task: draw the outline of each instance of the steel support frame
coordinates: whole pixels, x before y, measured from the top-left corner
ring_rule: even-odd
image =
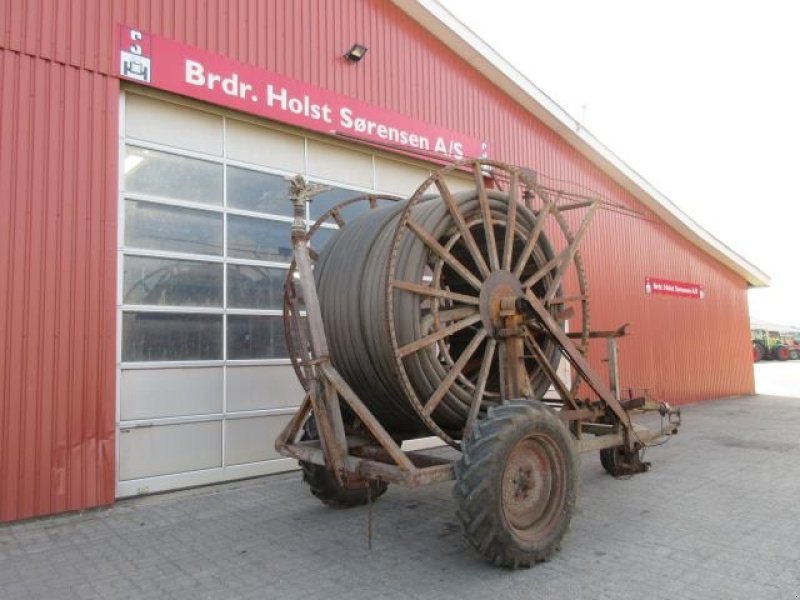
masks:
[[[275,448],[281,455],[328,467],[342,485],[350,479],[375,479],[413,487],[455,479],[453,461],[429,453],[403,451],[400,445],[380,423],[340,375],[330,361],[316,287],[312,273],[310,251],[305,238],[305,207],[315,190],[299,176],[292,181],[291,191],[294,208],[292,235],[293,250],[308,322],[310,346],[313,354],[308,361],[312,375],[310,388],[297,412],[276,439]],[[501,316],[504,322],[499,350],[505,354],[503,379],[504,397],[524,398],[530,394],[524,362],[524,348],[528,347],[563,400],[562,420],[578,425],[572,430],[578,452],[592,452],[620,446],[633,453],[639,446],[669,433],[634,427],[627,410],[619,401],[616,371],[616,351],[610,360],[612,389],[595,373],[579,350],[541,301],[529,289],[524,298],[509,298],[503,305]],[[526,335],[526,320],[531,316],[538,329],[555,341],[563,355],[600,399],[592,404],[577,403],[531,335]],[[346,434],[340,400],[346,403],[367,429],[372,439]],[[303,424],[312,412],[316,420],[320,440],[298,441]],[[624,328],[615,332],[598,332],[591,337],[606,337],[610,340],[624,334]],[[582,433],[594,433],[594,438],[583,438]],[[470,423],[478,415],[470,415]]]

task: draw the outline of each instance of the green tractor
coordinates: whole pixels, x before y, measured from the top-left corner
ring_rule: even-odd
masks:
[[[755,329],[751,331],[753,355],[754,362],[758,362],[761,360],[774,360],[783,361],[800,359],[800,344],[798,338],[800,334],[788,333],[782,333],[778,331],[770,331],[763,329]]]

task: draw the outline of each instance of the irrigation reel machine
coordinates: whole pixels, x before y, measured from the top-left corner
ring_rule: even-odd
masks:
[[[372,195],[349,200],[329,210],[307,232],[305,207],[317,190],[298,176],[292,181],[294,261],[286,279],[284,313],[287,342],[294,367],[306,393],[300,408],[275,442],[280,454],[298,459],[313,494],[329,506],[362,505],[382,494],[390,483],[414,487],[453,479],[457,513],[468,541],[493,564],[510,567],[529,566],[555,552],[568,526],[576,501],[580,453],[599,451],[604,468],[615,477],[646,471],[639,452],[654,440],[677,432],[680,416],[677,410],[639,398],[620,399],[616,374],[616,339],[625,331],[592,332],[589,327],[589,297],[579,248],[599,201],[555,192],[538,184],[533,172],[495,161],[471,160],[449,165],[432,174],[408,200]],[[461,452],[457,461],[441,458],[441,452],[403,451],[402,441],[434,435]],[[606,338],[609,351],[609,383],[592,369],[584,356],[591,337]],[[448,173],[471,171],[475,189],[455,194],[447,185]],[[634,425],[631,414],[658,409],[662,417],[658,430]],[[335,223],[339,230],[318,254],[314,240],[324,223]],[[564,383],[557,370],[562,357],[570,364],[571,383]],[[567,333],[564,322],[575,315],[581,329]],[[565,212],[580,216],[578,227],[570,228]],[[554,389],[558,399],[544,401],[546,391]],[[565,295],[566,281],[572,282],[572,296]]]

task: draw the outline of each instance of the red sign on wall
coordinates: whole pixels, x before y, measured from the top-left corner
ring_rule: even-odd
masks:
[[[702,285],[694,283],[675,281],[650,277],[646,277],[645,282],[645,294],[657,294],[700,299],[704,298],[704,290]]]
[[[157,36],[119,24],[118,29],[119,73],[121,77],[154,87],[318,132],[348,136],[414,153],[420,153],[446,160],[485,156],[487,147],[478,140],[379,108],[342,95]]]

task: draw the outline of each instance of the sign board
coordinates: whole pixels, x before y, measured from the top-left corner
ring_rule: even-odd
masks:
[[[683,282],[651,277],[645,277],[645,293],[649,295],[667,295],[688,298],[703,299],[705,295],[703,286],[696,283]]]
[[[401,151],[447,160],[486,156],[486,146],[476,139],[364,103],[360,101],[274,73],[254,67],[177,42],[119,24],[118,29],[119,76],[142,84],[321,133],[340,135],[394,148]]]

